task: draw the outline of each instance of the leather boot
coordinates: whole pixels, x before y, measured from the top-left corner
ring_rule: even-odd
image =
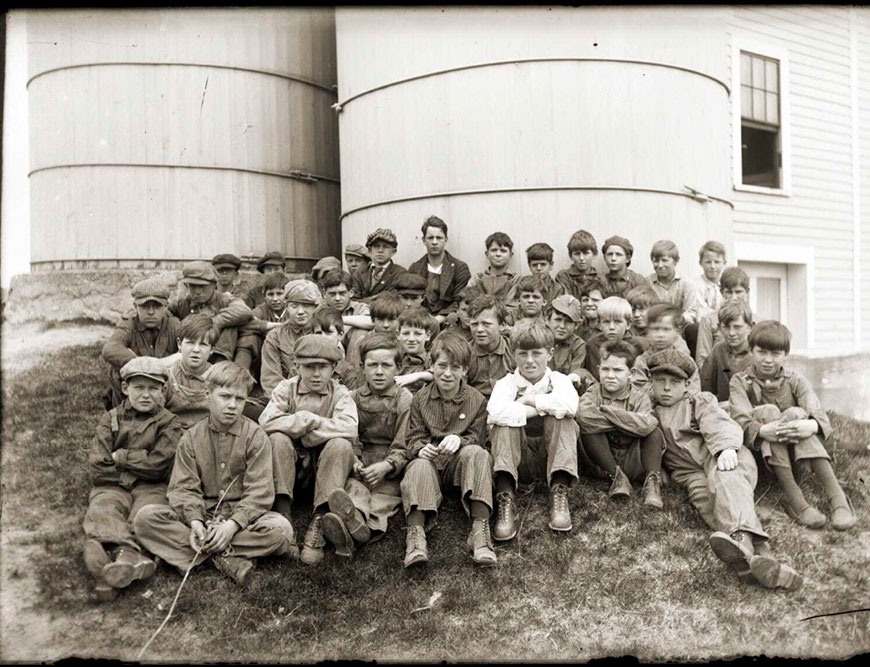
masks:
[[[227,576],[241,586],[246,586],[250,581],[252,573],[254,569],[254,564],[251,559],[234,556],[229,556],[215,555],[211,560],[215,568],[223,574]]]
[[[112,555],[112,561],[105,565],[102,570],[102,576],[106,583],[115,588],[123,588],[129,586],[137,577],[137,566],[140,562],[140,553],[129,547],[120,547],[115,549]]]
[[[103,567],[111,562],[111,557],[99,541],[93,539],[89,539],[85,541],[83,549],[83,557],[86,568],[94,578],[94,584],[93,589],[98,601],[105,602],[114,600],[118,597],[119,591],[108,584],[103,577],[102,571]]]
[[[627,500],[631,494],[631,482],[618,465],[615,472],[612,477],[612,483],[608,493],[609,497],[613,500],[620,501]]]
[[[661,478],[660,474],[655,472],[647,475],[643,488],[643,502],[644,506],[659,510],[663,509],[663,502],[661,496]]]
[[[413,525],[408,525],[406,535],[406,552],[404,560],[404,567],[408,568],[414,565],[427,563],[429,559],[425,531],[423,526]]]
[[[791,591],[799,589],[803,582],[803,578],[799,573],[789,566],[779,562],[771,555],[753,555],[749,563],[752,575],[759,584],[767,588],[781,588]]]
[[[717,531],[712,534],[709,539],[710,546],[718,558],[732,567],[743,571],[755,553],[751,534],[744,531],[735,531],[731,535]]]
[[[484,566],[496,566],[497,559],[492,542],[489,523],[488,519],[476,518],[472,522],[472,527],[467,539],[467,544],[472,550],[472,559],[476,564]]]
[[[550,512],[549,529],[560,532],[566,532],[572,530],[572,522],[568,500],[568,487],[563,484],[554,484],[550,493]]]
[[[337,514],[330,512],[323,516],[323,532],[326,539],[335,546],[335,555],[346,558],[350,558],[353,554],[355,550],[354,541],[345,524]]]
[[[324,556],[323,548],[325,544],[323,533],[322,515],[315,513],[306,531],[303,541],[303,547],[300,560],[304,563],[310,565],[317,565],[323,560]]]
[[[496,501],[498,514],[493,536],[495,540],[504,541],[512,539],[516,536],[517,530],[515,519],[515,501],[513,493],[509,491],[504,491],[497,494]]]
[[[342,520],[346,529],[354,539],[361,544],[367,543],[371,538],[370,530],[365,521],[360,519],[361,514],[353,504],[352,500],[347,492],[343,489],[335,489],[328,495],[328,504],[330,511]]]

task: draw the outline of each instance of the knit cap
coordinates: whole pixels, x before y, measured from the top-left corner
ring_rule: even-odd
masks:
[[[607,247],[611,245],[616,245],[623,248],[629,260],[630,260],[633,254],[633,247],[630,241],[626,238],[619,236],[612,236],[606,240],[602,246],[602,255],[606,252]]]

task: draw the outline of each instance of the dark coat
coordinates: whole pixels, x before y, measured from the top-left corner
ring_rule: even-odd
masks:
[[[439,289],[440,295],[439,301],[430,310],[432,315],[445,315],[458,309],[457,293],[467,285],[471,277],[468,265],[446,252],[440,277]],[[408,271],[414,273],[428,280],[428,256],[424,255],[422,258],[410,265]],[[424,299],[424,307],[429,308],[429,303]]]

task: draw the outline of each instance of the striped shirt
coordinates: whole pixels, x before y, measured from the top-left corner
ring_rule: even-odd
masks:
[[[407,449],[407,460],[412,460],[426,444],[439,444],[442,439],[448,435],[454,434],[460,437],[460,448],[473,444],[484,446],[486,439],[486,399],[481,393],[472,387],[463,379],[455,397],[449,398],[443,397],[436,383],[432,382],[418,392],[412,401],[408,430]]]

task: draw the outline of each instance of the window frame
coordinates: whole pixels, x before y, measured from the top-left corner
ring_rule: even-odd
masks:
[[[732,37],[731,72],[732,108],[732,145],[733,189],[737,191],[788,197],[792,196],[791,181],[791,154],[789,69],[788,50],[779,45],[736,33]],[[780,171],[780,187],[776,188],[762,186],[743,184],[742,162],[741,51],[779,61],[779,122],[781,166]]]

